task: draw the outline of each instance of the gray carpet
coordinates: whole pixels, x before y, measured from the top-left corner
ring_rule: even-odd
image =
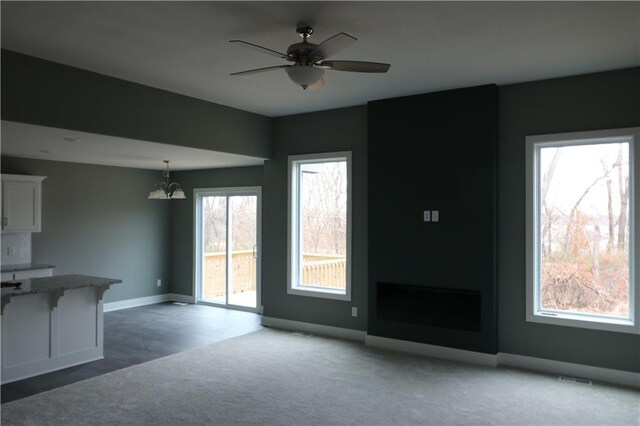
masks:
[[[640,425],[640,391],[596,384],[592,386],[558,381],[556,377],[509,369],[496,369],[441,361],[369,348],[362,344],[315,336],[306,336],[270,329],[260,331],[124,369],[2,405],[2,425],[88,425],[111,424],[153,425],[206,424],[284,424],[307,425],[340,424],[392,425],[425,424],[453,424],[548,425],[553,424]]]

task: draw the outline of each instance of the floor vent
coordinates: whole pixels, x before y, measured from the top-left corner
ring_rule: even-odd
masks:
[[[591,380],[590,380],[579,378],[564,376],[560,376],[558,381],[569,382],[578,383],[580,384],[591,385],[593,384]]]
[[[181,302],[177,302],[175,301],[171,303],[174,305],[183,306],[187,306],[188,304],[189,303]]]
[[[311,333],[300,331],[293,331],[291,334],[302,336],[310,337],[314,335]]]

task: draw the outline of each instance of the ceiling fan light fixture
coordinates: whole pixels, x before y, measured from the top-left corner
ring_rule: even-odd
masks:
[[[291,80],[296,84],[300,86],[304,89],[316,83],[323,77],[324,71],[323,69],[317,68],[311,65],[294,65],[289,67],[285,68],[285,71]]]

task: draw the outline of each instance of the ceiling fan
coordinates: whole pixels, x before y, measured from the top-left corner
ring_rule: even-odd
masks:
[[[385,73],[390,68],[390,64],[373,62],[330,60],[326,59],[347,48],[358,40],[354,37],[342,32],[331,37],[318,45],[308,42],[308,38],[314,33],[314,28],[307,26],[302,26],[295,31],[303,38],[303,42],[293,44],[288,47],[286,53],[281,52],[255,44],[240,40],[231,40],[229,41],[291,62],[291,64],[286,64],[255,69],[233,73],[232,76],[245,75],[283,69],[292,81],[303,88],[318,89],[324,86],[323,74],[325,70],[371,73]]]

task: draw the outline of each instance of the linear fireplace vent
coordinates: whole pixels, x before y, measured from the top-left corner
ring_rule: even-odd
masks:
[[[474,331],[481,331],[481,296],[479,291],[465,290],[456,290],[423,286],[378,282],[376,300],[377,320],[396,321],[438,327]]]

